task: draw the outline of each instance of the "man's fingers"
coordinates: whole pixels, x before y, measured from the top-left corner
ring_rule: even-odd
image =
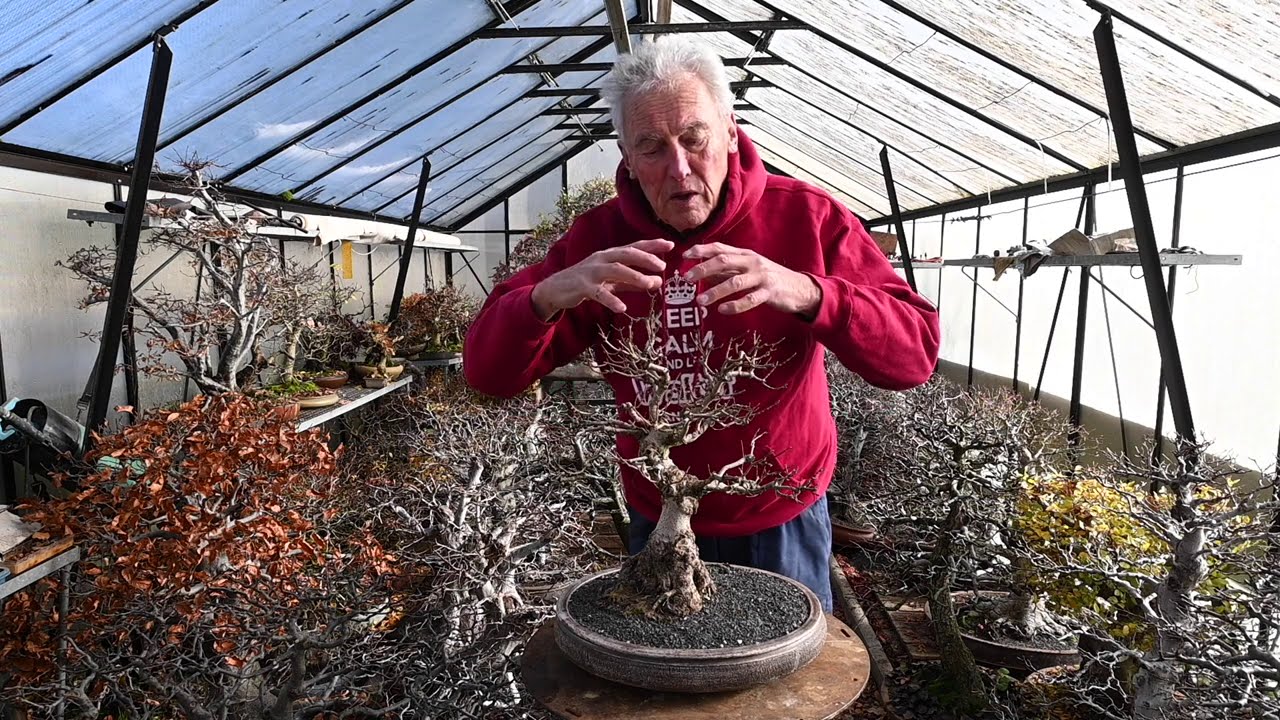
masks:
[[[753,290],[760,285],[760,276],[753,274],[736,274],[699,295],[696,300],[699,305],[710,305],[722,299],[741,292]]]
[[[643,270],[660,273],[666,269],[666,261],[648,251],[630,246],[625,246],[602,251],[599,256],[603,260],[614,263],[622,263]]]
[[[593,292],[589,298],[617,313],[623,313],[628,309],[625,303],[601,284]]]
[[[754,308],[767,302],[769,295],[768,291],[763,288],[759,288],[736,300],[721,304],[718,308],[719,313],[730,315],[742,313]]]
[[[692,283],[703,279],[725,275],[741,273],[747,270],[747,264],[743,255],[735,255],[717,254],[695,266],[685,273],[685,278]]]
[[[684,252],[683,257],[687,259],[704,259],[720,255],[737,255],[752,252],[744,249],[716,242],[695,245]]]
[[[674,248],[674,242],[666,239],[656,238],[654,239],[647,239],[634,242],[622,247],[629,248],[635,248],[645,252],[665,254]]]
[[[604,266],[604,270],[599,280],[603,282],[610,282],[618,285],[622,285],[641,290],[655,290],[661,286],[663,280],[660,276],[641,273],[635,269],[619,262],[615,262]]]

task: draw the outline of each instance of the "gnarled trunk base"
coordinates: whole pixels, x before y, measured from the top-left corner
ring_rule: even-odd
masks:
[[[696,500],[689,498],[665,501],[658,523],[642,551],[626,560],[617,574],[617,584],[611,595],[614,600],[633,611],[654,619],[686,617],[702,610],[705,598],[715,593],[715,584],[707,568],[700,558],[690,523],[691,516],[696,509]]]

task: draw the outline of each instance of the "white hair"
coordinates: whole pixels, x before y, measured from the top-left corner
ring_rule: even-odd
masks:
[[[651,41],[640,43],[633,52],[620,56],[601,86],[601,96],[610,109],[612,123],[620,138],[625,141],[623,117],[625,104],[631,97],[662,89],[670,89],[690,75],[704,83],[721,110],[727,115],[732,111],[734,100],[725,67],[720,57],[711,47],[679,35],[662,35]]]

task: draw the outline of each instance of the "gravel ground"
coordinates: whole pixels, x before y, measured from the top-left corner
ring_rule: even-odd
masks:
[[[615,639],[642,646],[678,649],[698,649],[727,647],[757,643],[785,635],[799,627],[807,617],[808,605],[802,592],[784,581],[758,573],[721,565],[708,565],[718,590],[700,612],[680,620],[650,620],[641,616],[625,614],[606,597],[614,585],[611,575],[583,586],[570,600],[569,611],[572,616],[589,628]]]

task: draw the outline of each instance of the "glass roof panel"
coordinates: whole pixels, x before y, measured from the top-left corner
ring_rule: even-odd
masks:
[[[503,107],[507,106],[541,83],[540,75],[533,74],[492,75],[497,68],[481,69],[478,63],[474,70],[423,84],[411,80],[309,136],[235,180],[237,186],[273,194],[304,185],[310,179],[344,161],[357,156],[370,146],[402,132],[408,126],[416,125],[415,132],[430,131],[442,142]],[[571,36],[555,40],[537,54],[545,62],[563,62],[593,43],[604,40],[587,36]],[[601,12],[590,24],[607,24],[607,17]]]
[[[3,21],[0,25],[0,127],[6,126],[30,108],[36,107],[62,88],[68,87],[116,56],[148,38],[154,30],[154,24],[138,22],[139,17],[157,17],[155,24],[175,18],[198,5],[198,0],[122,0],[95,3],[82,0],[5,0]]]
[[[490,200],[500,197],[511,187],[530,175],[545,170],[549,164],[572,149],[577,144],[564,139],[567,135],[560,131],[556,131],[522,149],[517,153],[451,193],[452,199],[461,198],[463,202],[432,218],[434,224],[451,227],[466,215]],[[441,202],[440,205],[452,204]]]
[[[337,39],[384,14],[395,0],[376,0],[354,13],[346,0],[313,0],[304,7],[277,4],[266,10],[261,0],[222,0],[185,22],[166,39],[174,54],[162,121],[162,145],[210,115],[237,106],[242,112],[229,112],[219,127],[247,119],[242,110],[260,108],[269,113],[288,99],[313,105],[336,90],[319,78],[353,83],[348,92],[371,89],[382,75],[375,68],[362,80],[360,73],[376,60],[369,50],[386,42],[397,42],[394,30],[440,14],[445,0],[418,0],[344,43],[335,46]],[[9,141],[109,162],[128,162],[135,150],[140,114],[153,53],[148,46],[16,129]],[[483,13],[462,13],[442,30],[463,34],[488,19]],[[409,51],[391,51],[380,65],[387,73],[416,59]],[[331,50],[292,75],[281,79],[284,72],[327,46]],[[423,43],[424,57],[451,42],[453,37],[443,37],[435,43]],[[159,153],[163,168],[172,169],[178,156],[173,151]],[[208,150],[198,154],[222,162],[228,158]],[[257,96],[250,95],[277,79],[281,80]],[[203,147],[179,144],[176,153]],[[285,86],[293,87],[292,94],[283,97],[279,91]],[[402,40],[392,48],[413,47]],[[253,126],[238,129],[255,132]]]
[[[831,191],[838,191],[855,198],[862,204],[870,206],[882,214],[887,213],[889,209],[887,200],[883,189],[878,189],[873,185],[863,184],[833,168],[819,158],[811,156],[805,151],[809,148],[799,147],[791,142],[792,138],[775,136],[770,130],[778,129],[783,123],[775,123],[767,129],[757,125],[749,129],[749,136],[755,146],[768,148],[776,154],[783,156],[818,180],[819,185]]]
[[[756,144],[757,150],[763,160],[777,170],[797,179],[822,188],[829,192],[850,210],[861,217],[866,218],[876,217],[882,214],[868,205],[825,183],[796,164],[785,156],[771,150],[767,146]]]

